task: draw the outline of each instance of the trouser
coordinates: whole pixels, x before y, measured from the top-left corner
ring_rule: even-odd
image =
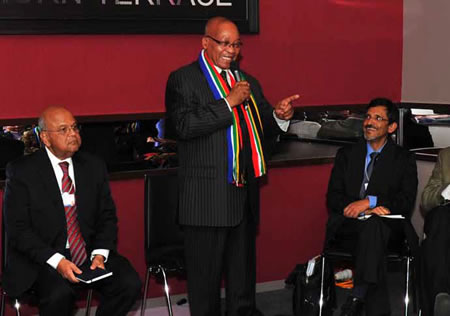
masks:
[[[189,303],[191,316],[220,316],[220,292],[222,276],[224,277],[226,294],[226,308],[227,316],[243,316],[258,315],[255,305],[255,285],[256,281],[255,270],[255,255],[256,224],[252,217],[247,213],[239,224],[234,227],[219,227],[183,226],[184,231]]]
[[[421,306],[423,316],[433,316],[434,303],[436,295],[441,292],[450,293],[450,289],[449,266],[450,262],[449,258],[450,252],[450,206],[440,206],[430,211],[425,218],[424,232],[426,237],[421,246],[421,266],[420,270]]]
[[[354,286],[366,286],[368,290],[365,299],[366,316],[389,314],[390,310],[389,297],[387,285],[387,272],[386,255],[388,251],[388,245],[395,244],[403,245],[404,235],[404,220],[382,218],[378,216],[373,216],[366,220],[362,220],[346,218],[342,220],[334,235],[329,239],[327,247],[336,248],[341,248],[353,254],[355,259],[354,264],[355,268],[354,279]]]
[[[39,312],[41,316],[66,316],[73,315],[74,306],[76,295],[76,291],[80,289],[85,289],[89,286],[100,293],[100,304],[97,309],[96,316],[125,316],[131,308],[140,294],[141,286],[141,282],[138,275],[126,258],[116,254],[111,253],[104,267],[113,272],[112,276],[98,281],[88,285],[81,283],[74,284],[63,278],[56,270],[49,266],[46,266],[42,268],[36,281],[33,286],[38,297],[39,303]]]

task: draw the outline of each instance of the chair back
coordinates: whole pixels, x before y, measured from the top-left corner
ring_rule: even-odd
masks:
[[[145,175],[145,250],[147,265],[179,265],[184,257],[184,245],[183,234],[178,223],[178,182],[177,169],[168,169],[152,171]]]

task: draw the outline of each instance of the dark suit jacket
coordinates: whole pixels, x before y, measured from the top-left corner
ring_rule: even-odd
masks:
[[[235,226],[242,220],[248,187],[238,188],[227,182],[227,152],[226,133],[227,129],[232,123],[232,115],[224,100],[215,100],[211,91],[198,63],[194,62],[170,74],[167,84],[166,93],[166,109],[169,129],[174,129],[178,143],[180,189],[179,223],[184,225],[219,226]],[[263,96],[259,83],[252,77],[246,74],[260,111],[264,127],[265,135],[281,132],[273,116],[273,109]],[[258,212],[258,194],[253,194],[251,208],[256,216]]]
[[[407,150],[397,145],[389,139],[378,158],[375,164],[367,190],[367,195],[377,196],[377,205],[387,207],[391,212],[391,214],[401,214],[408,218],[414,206],[417,190],[417,169],[414,155]],[[346,206],[355,201],[360,200],[359,194],[363,177],[367,147],[365,139],[362,139],[356,144],[341,148],[337,153],[329,182],[327,196],[327,205],[330,212],[330,218],[328,222],[328,235],[333,234],[335,231],[344,220],[343,211]]]
[[[40,269],[55,252],[64,252],[67,236],[65,213],[61,195],[55,175],[46,151],[42,149],[30,155],[20,158],[7,166],[7,177],[4,198],[4,218],[6,226],[8,241],[8,255],[6,268],[3,274],[3,284],[7,292],[11,295],[19,295],[29,288],[34,282]],[[76,199],[79,223],[82,235],[86,243],[88,254],[94,249],[100,248],[115,251],[117,235],[117,220],[115,206],[110,193],[106,169],[102,161],[87,153],[78,152],[72,157],[74,166],[76,189]]]

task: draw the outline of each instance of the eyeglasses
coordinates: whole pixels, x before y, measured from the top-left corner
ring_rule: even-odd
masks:
[[[389,119],[384,118],[378,115],[372,116],[369,114],[368,113],[365,117],[365,120],[370,120],[372,119],[379,122],[384,121],[389,121]]]
[[[239,41],[231,43],[228,41],[220,41],[208,35],[205,35],[205,37],[206,37],[213,40],[215,42],[223,49],[227,48],[228,47],[236,49],[240,49],[243,44],[241,41]]]
[[[56,130],[49,130],[45,129],[42,131],[50,132],[54,132],[64,136],[68,135],[70,132],[71,131],[78,134],[80,131],[80,125],[76,124],[75,124],[71,126],[63,126]]]

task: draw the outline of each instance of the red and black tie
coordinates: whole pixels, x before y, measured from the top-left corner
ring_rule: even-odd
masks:
[[[65,212],[67,227],[67,231],[70,253],[72,258],[72,262],[76,265],[79,266],[84,263],[87,257],[85,246],[85,242],[81,234],[81,233],[77,217],[77,210],[76,203],[73,203],[73,205],[65,206]],[[62,183],[62,192],[64,193],[75,194],[75,189],[71,179],[68,173],[69,162],[61,162],[59,164],[63,172]]]

